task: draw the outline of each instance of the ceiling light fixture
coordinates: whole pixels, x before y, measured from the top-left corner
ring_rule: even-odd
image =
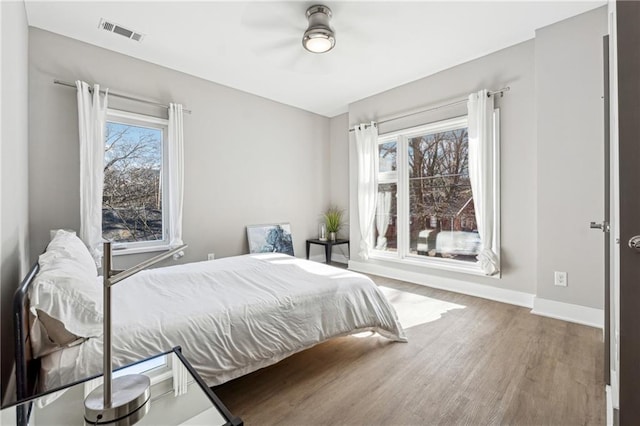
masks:
[[[330,21],[332,14],[331,10],[327,6],[321,5],[315,5],[307,8],[306,15],[309,25],[304,34],[302,42],[305,49],[313,53],[325,53],[332,49],[335,45],[335,34],[333,29],[330,25]]]

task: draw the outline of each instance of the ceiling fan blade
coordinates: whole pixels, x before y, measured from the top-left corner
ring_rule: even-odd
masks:
[[[242,15],[241,22],[248,30],[288,31],[297,32],[306,30],[307,21],[305,15],[306,8],[300,8],[298,4],[292,2],[290,7],[284,8],[280,6],[277,7],[267,2],[258,2],[249,4]]]
[[[257,40],[251,47],[251,50],[255,53],[260,56],[265,56],[272,55],[275,51],[283,49],[287,49],[295,45],[299,41],[291,37],[281,37],[279,38]]]
[[[326,57],[308,52],[302,47],[302,38],[308,24],[305,14],[308,4],[301,2],[294,2],[286,3],[287,7],[266,3],[253,3],[247,6],[241,18],[241,22],[247,33],[248,49],[260,57],[269,65],[278,68],[306,74],[327,74],[331,70]]]

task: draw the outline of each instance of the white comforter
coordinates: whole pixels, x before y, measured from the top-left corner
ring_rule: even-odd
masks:
[[[214,386],[272,364],[292,354],[331,338],[371,329],[392,340],[407,341],[394,310],[374,283],[364,275],[279,254],[261,254],[235,257],[144,271],[114,286],[112,290],[112,324],[114,368],[181,346],[185,356],[208,384]],[[65,350],[43,360],[44,387],[50,389],[101,372],[102,338],[88,340],[78,347]]]

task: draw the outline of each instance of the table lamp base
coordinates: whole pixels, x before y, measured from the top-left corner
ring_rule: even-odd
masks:
[[[112,384],[112,403],[107,407],[104,406],[104,386],[102,385],[91,392],[85,399],[85,422],[89,425],[109,425],[126,426],[135,424],[144,417],[150,408],[150,381],[147,376],[138,374],[134,375],[126,375],[113,379]]]

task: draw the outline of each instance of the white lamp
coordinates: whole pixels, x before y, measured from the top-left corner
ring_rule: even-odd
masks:
[[[91,392],[85,399],[85,420],[87,424],[96,425],[107,425],[126,426],[136,424],[150,410],[150,379],[145,375],[138,374],[132,375],[127,375],[112,379],[111,311],[111,286],[185,249],[187,245],[181,246],[143,262],[125,271],[115,271],[111,269],[111,242],[105,242],[103,246],[103,364],[103,384]]]
[[[335,45],[335,33],[333,29],[330,25],[330,21],[332,14],[331,10],[327,6],[321,5],[314,5],[307,9],[306,14],[309,24],[307,29],[304,34],[302,42],[305,49],[313,53],[324,53],[332,49]]]

